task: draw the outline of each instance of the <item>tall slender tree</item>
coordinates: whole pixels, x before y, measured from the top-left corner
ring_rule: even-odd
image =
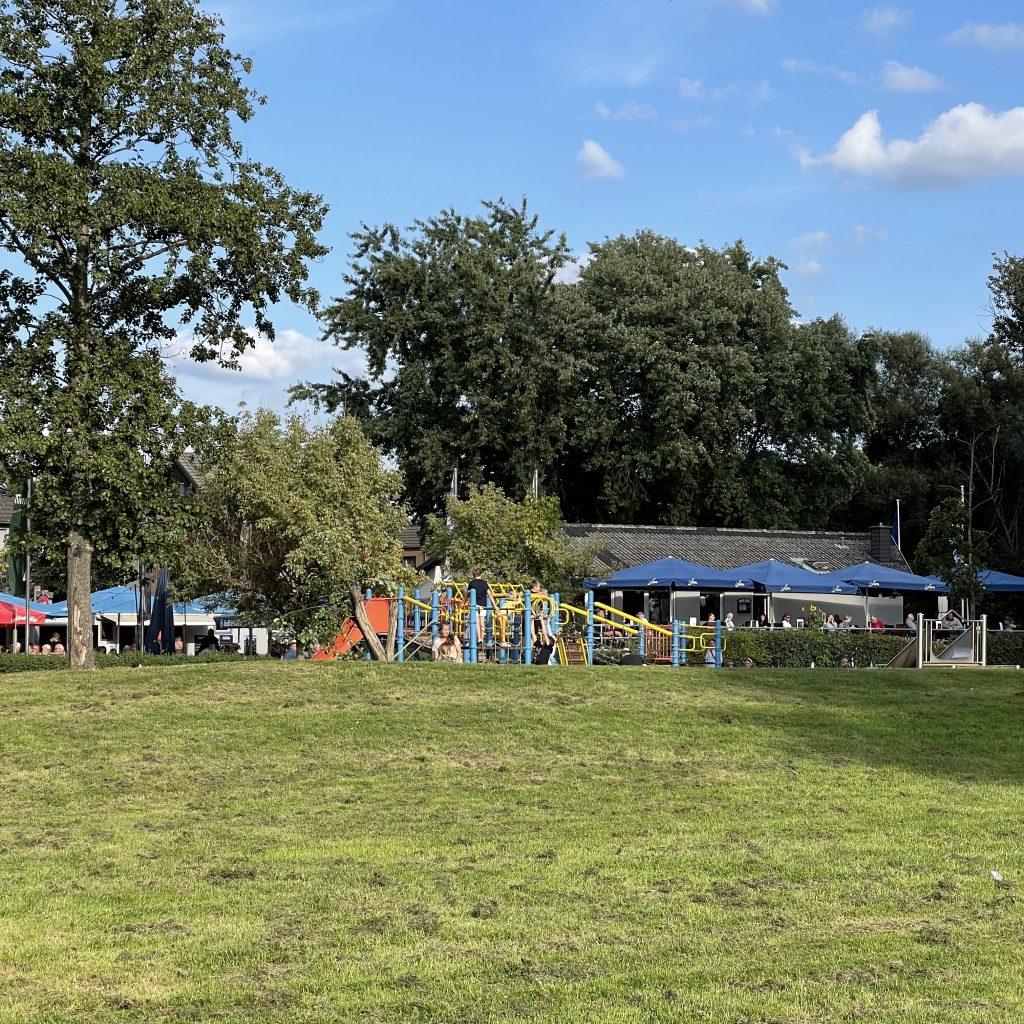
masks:
[[[167,454],[166,446],[147,451],[115,428],[128,416],[157,435],[176,432],[164,380],[153,372],[152,354],[166,340],[189,333],[192,358],[232,364],[253,339],[243,322],[251,316],[257,334],[273,337],[270,307],[284,297],[313,309],[319,298],[307,284],[307,263],[327,252],[315,239],[326,209],[320,197],[291,189],[277,171],[245,158],[234,127],[250,118],[262,99],[242,82],[250,64],[226,47],[219,19],[201,11],[197,0],[10,0],[0,7],[0,243],[11,267],[0,275],[1,342],[10,361],[30,364],[32,389],[0,373],[0,413],[35,432],[4,430],[0,460],[14,471],[43,474],[64,508],[72,668],[92,667],[90,587],[93,554],[125,512],[125,492],[137,489],[139,468]]]

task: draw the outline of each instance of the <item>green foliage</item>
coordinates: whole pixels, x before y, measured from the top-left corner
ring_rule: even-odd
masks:
[[[967,506],[957,498],[948,498],[933,509],[928,528],[915,553],[915,563],[921,571],[936,574],[950,586],[953,602],[966,601],[969,609],[976,609],[985,591],[977,575],[987,565],[988,547],[985,535],[971,527]]]
[[[1024,360],[1024,258],[1004,252],[1001,256],[994,256],[993,274],[987,279],[992,301],[993,322],[991,339],[995,344],[1011,353],[1017,361]]]
[[[346,348],[365,349],[370,370],[366,381],[342,374],[339,384],[303,386],[294,392],[363,417],[371,437],[406,468],[410,501],[417,514],[438,513],[454,466],[469,484],[494,483],[509,493],[525,492],[535,470],[570,519],[788,527],[819,518],[847,499],[867,470],[857,440],[871,419],[863,393],[874,372],[873,354],[836,318],[798,327],[775,259],[755,259],[740,242],[718,251],[704,244],[691,248],[648,231],[595,244],[577,284],[553,284],[554,274],[569,258],[565,242],[540,229],[524,208],[497,202],[475,219],[447,211],[403,234],[391,226],[360,232],[347,290],[327,311],[327,336]]]
[[[345,282],[349,289],[325,313],[326,336],[344,348],[363,348],[369,369],[366,381],[342,373],[336,385],[308,385],[293,392],[364,419],[369,436],[403,467],[410,504],[419,517],[441,509],[446,488],[456,464],[463,482],[479,485],[491,480],[512,494],[526,491],[536,467],[548,467],[556,458],[565,436],[561,410],[572,382],[552,342],[556,329],[553,276],[570,256],[564,239],[540,228],[524,203],[518,207],[500,201],[486,204],[481,216],[467,217],[448,210],[403,232],[391,224],[355,233],[356,254]]]
[[[819,667],[837,667],[842,657],[847,657],[858,667],[885,665],[906,646],[911,637],[894,636],[874,631],[839,632],[827,633],[813,629],[770,630],[744,629],[727,634],[724,659],[731,659],[738,663],[748,657],[758,666],[769,666],[790,668],[807,667],[813,662]]]
[[[692,248],[648,231],[591,245],[591,258],[574,289],[589,314],[583,358],[592,366],[560,469],[558,487],[568,517],[631,522],[780,527],[815,519],[848,494],[865,468],[855,440],[868,419],[861,391],[872,366],[839,318],[798,327],[775,259],[755,259],[740,242],[717,251],[702,243]]]
[[[155,351],[133,352],[127,342],[111,339],[94,357],[89,380],[69,388],[65,370],[51,351],[39,349],[34,342],[14,338],[0,349],[0,451],[4,451],[4,470],[14,482],[32,479],[31,532],[13,531],[12,547],[33,550],[35,582],[39,580],[39,562],[56,568],[66,555],[69,530],[83,529],[94,542],[94,571],[97,578],[120,582],[138,557],[151,566],[161,564],[179,547],[191,524],[189,504],[181,501],[174,460],[187,452],[202,451],[223,435],[227,425],[217,411],[182,400]]]
[[[175,566],[175,590],[190,596],[229,591],[241,617],[248,623],[271,623],[281,618],[288,621],[304,644],[334,636],[350,607],[352,588],[374,587],[387,589],[406,578],[398,536],[407,519],[395,497],[400,488],[400,475],[382,468],[379,453],[368,443],[356,419],[342,416],[325,426],[310,427],[300,416],[281,421],[275,414],[265,410],[243,416],[233,437],[225,441],[202,468],[204,481],[195,501],[201,524]]]
[[[270,308],[284,298],[315,309],[318,295],[306,285],[308,262],[327,252],[314,238],[326,211],[320,197],[290,189],[276,171],[246,159],[232,132],[236,120],[248,120],[260,98],[242,83],[250,62],[225,48],[219,20],[202,12],[196,0],[12,0],[0,10],[0,245],[9,258],[0,276],[0,409],[4,463],[17,486],[31,473],[39,478],[33,524],[51,556],[63,537],[68,549],[68,590],[72,603],[86,600],[93,560],[119,563],[138,553],[155,520],[169,531],[175,489],[169,461],[200,432],[207,414],[181,402],[160,364],[159,346],[191,331],[191,356],[231,364],[254,342],[241,317],[253,316],[256,334],[273,337]],[[89,663],[88,623],[84,617],[69,638],[76,667]]]
[[[95,653],[95,668],[106,669],[144,666],[148,669],[181,667],[187,664],[204,664],[208,662],[236,662],[242,660],[250,660],[239,654],[215,652],[201,655],[198,659],[179,655],[155,655],[127,652],[120,654]],[[0,654],[0,674],[31,672],[62,672],[68,669],[68,657],[52,655]]]
[[[991,665],[1024,665],[1024,631],[1005,632],[1000,630],[989,630],[987,637],[987,663]]]
[[[429,555],[447,559],[457,568],[465,569],[482,566],[496,579],[527,584],[536,578],[549,590],[562,591],[585,577],[591,570],[591,553],[570,548],[560,531],[561,521],[558,499],[551,497],[536,497],[529,492],[521,503],[510,499],[494,484],[471,488],[465,500],[450,495],[446,499],[446,516],[429,516],[426,523],[425,550]]]

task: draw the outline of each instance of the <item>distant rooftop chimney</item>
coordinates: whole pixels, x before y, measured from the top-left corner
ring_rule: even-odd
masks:
[[[869,528],[869,547],[871,559],[881,562],[889,562],[891,558],[891,530],[889,525],[880,524]]]

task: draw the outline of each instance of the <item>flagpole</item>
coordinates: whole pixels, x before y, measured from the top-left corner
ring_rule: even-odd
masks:
[[[897,548],[902,552],[902,536],[900,510],[900,499],[896,498],[896,520]]]

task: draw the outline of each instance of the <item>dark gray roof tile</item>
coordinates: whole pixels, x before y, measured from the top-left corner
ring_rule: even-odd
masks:
[[[771,558],[820,572],[843,568],[869,559],[906,571],[909,567],[898,549],[890,545],[887,559],[872,559],[868,534],[815,531],[774,531],[724,528],[631,526],[570,523],[564,525],[564,532],[575,546],[591,545],[596,551],[597,568],[601,571],[609,571],[666,557],[674,556],[714,568],[725,569]]]

